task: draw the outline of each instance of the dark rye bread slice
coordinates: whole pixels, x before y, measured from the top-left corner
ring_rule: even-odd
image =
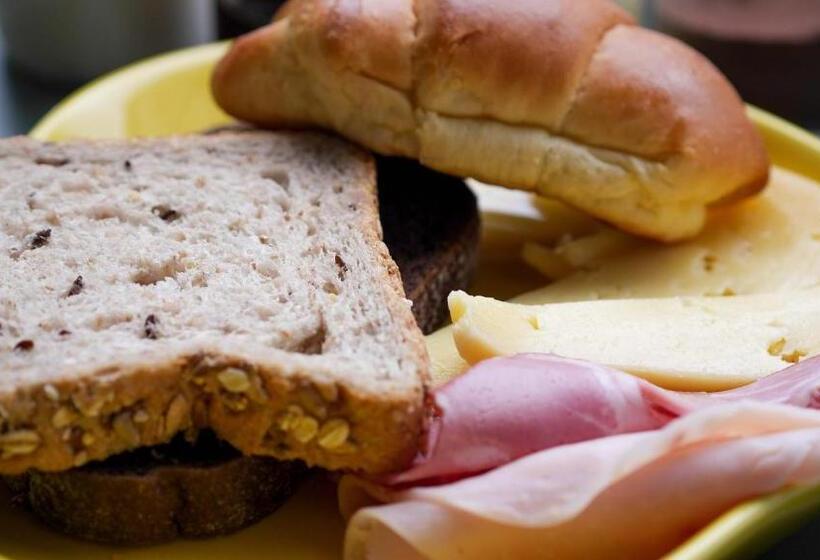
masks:
[[[407,159],[377,157],[380,211],[384,234],[384,240],[400,270],[406,295],[413,303],[413,310],[417,323],[425,334],[432,332],[448,318],[447,296],[459,286],[467,286],[475,269],[480,233],[480,219],[475,196],[461,179],[433,171]]]
[[[177,432],[207,427],[246,454],[298,460],[332,469],[381,472],[403,467],[416,452],[428,362],[423,340],[402,289],[398,270],[381,240],[372,157],[349,144],[317,133],[247,133],[124,141],[82,141],[48,145],[24,138],[0,140],[0,449],[0,474],[63,470],[130,449],[168,442]]]
[[[60,473],[31,472],[6,479],[17,502],[28,507],[49,526],[78,538],[117,544],[143,545],[184,537],[207,537],[232,532],[255,522],[277,509],[290,495],[307,471],[301,462],[282,462],[269,458],[244,456],[206,432],[192,445],[178,435],[173,445],[145,448]],[[475,196],[461,180],[437,173],[405,160],[378,158],[379,209],[385,241],[401,272],[404,289],[413,304],[414,315],[426,334],[440,324],[446,313],[446,298],[450,291],[466,288],[474,267],[479,235],[479,216]]]
[[[291,496],[309,470],[301,461],[279,461],[271,458],[245,456],[204,430],[193,444],[179,434],[171,443],[131,451],[100,462],[58,473],[33,472],[5,478],[15,502],[30,509],[47,525],[68,535],[99,542],[128,545],[148,545],[181,537],[198,538],[228,534],[256,522],[277,509]]]

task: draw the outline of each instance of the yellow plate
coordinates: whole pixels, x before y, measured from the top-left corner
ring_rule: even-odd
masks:
[[[109,138],[159,135],[197,131],[231,121],[215,104],[209,94],[209,77],[212,66],[226,48],[225,44],[213,44],[167,54],[134,64],[89,84],[57,105],[29,134],[39,139],[56,140],[79,137]],[[332,488],[317,482],[307,486],[277,514],[251,528],[229,537],[196,542],[180,542],[139,550],[113,549],[73,541],[44,529],[23,514],[0,507],[0,556],[12,560],[37,560],[57,558],[108,559],[114,557],[124,560],[150,558],[196,559],[223,558],[287,558],[313,560],[336,558],[339,554],[343,528],[341,520],[335,514]],[[744,504],[726,513],[667,557],[676,560],[713,560],[743,557],[751,554],[820,510],[820,491],[820,487],[791,490]],[[750,115],[761,131],[774,162],[778,165],[820,181],[820,139],[774,116],[754,108],[749,108]],[[536,286],[537,276],[516,278],[517,292]]]

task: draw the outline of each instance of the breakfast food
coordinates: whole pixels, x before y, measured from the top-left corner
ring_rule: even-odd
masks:
[[[781,263],[813,267],[812,194],[780,205],[776,195],[752,198],[767,183],[768,159],[731,86],[700,56],[673,40],[636,28],[622,10],[604,0],[495,2],[488,0],[291,0],[271,26],[238,41],[216,71],[212,85],[218,102],[235,116],[272,128],[328,128],[396,160],[379,162],[379,175],[398,189],[379,192],[383,215],[393,194],[396,236],[378,225],[372,157],[339,140],[316,133],[225,133],[214,137],[44,146],[17,140],[0,149],[0,228],[0,284],[10,288],[0,303],[0,416],[0,474],[25,472],[16,489],[52,526],[88,538],[134,542],[231,530],[278,506],[309,465],[341,471],[340,506],[349,519],[345,557],[657,558],[733,504],[783,488],[820,481],[819,412],[744,400],[772,400],[815,407],[814,363],[802,360],[820,349],[816,326],[818,288]],[[468,276],[477,226],[452,178],[436,179],[418,165],[550,197],[533,205],[536,237],[524,240],[514,225],[494,250],[545,283],[523,260],[566,286],[646,249],[637,283],[599,280],[611,297],[632,297],[630,289],[675,293],[674,267],[696,266],[677,278],[695,296],[574,302],[525,307],[456,292],[449,298],[455,326],[428,339],[428,348],[449,350],[477,367],[441,390],[433,388],[421,335],[440,321],[442,294]],[[207,453],[214,463],[191,463],[201,444],[181,441],[208,429],[242,456]],[[122,531],[124,507],[143,513],[136,501],[114,498],[133,491],[158,494],[139,526]],[[179,448],[129,481],[140,459],[174,437]],[[655,387],[639,375],[673,388],[712,390],[751,384],[722,394],[681,394]],[[302,540],[325,537],[309,513],[299,516]],[[443,251],[401,261],[399,246],[437,247]],[[511,355],[523,350],[549,350],[601,361],[593,364],[557,356]],[[662,245],[632,236],[687,243],[665,247],[678,258],[657,263]],[[438,207],[416,206],[419,189],[429,192]],[[795,219],[776,220],[791,204],[801,205]],[[503,294],[521,293],[520,284],[508,281]],[[413,277],[426,287],[417,293],[407,286]],[[794,369],[765,376],[797,361]]]
[[[471,188],[479,194],[479,202],[481,206],[483,230],[481,253],[482,259],[493,261],[509,261],[511,255],[519,253],[526,242],[552,244],[566,238],[573,238],[590,234],[601,230],[605,225],[588,215],[555,200],[541,197],[535,194],[489,185],[473,180],[467,180]]]
[[[406,297],[413,302],[413,312],[421,331],[428,335],[443,324],[449,317],[447,297],[451,291],[466,288],[475,270],[479,242],[480,222],[476,198],[463,181],[425,168],[414,162],[397,158],[377,158],[379,209],[386,244],[401,273]]]
[[[419,433],[427,365],[422,339],[402,291],[398,271],[380,238],[373,163],[368,155],[338,140],[311,133],[244,133],[124,142],[76,142],[54,145],[21,138],[2,141],[2,205],[0,335],[1,474],[16,474],[31,468],[57,472],[133,448],[166,442],[180,431],[208,427],[243,453],[303,460],[312,465],[370,472],[393,470],[413,458]]]
[[[49,526],[63,533],[88,540],[131,545],[151,544],[180,537],[208,537],[229,533],[255,522],[274,511],[291,496],[308,471],[300,461],[280,461],[267,457],[245,457],[210,433],[203,432],[194,444],[179,436],[171,443],[127,452],[104,461],[57,473],[33,471],[7,479],[14,501],[28,507]]]
[[[814,181],[776,167],[768,188],[759,196],[725,208],[714,209],[702,233],[690,241],[669,245],[630,238],[626,249],[603,255],[577,268],[569,264],[555,249],[560,245],[572,248],[585,245],[588,238],[599,239],[601,234],[622,235],[606,225],[593,223],[586,217],[571,213],[567,207],[522,192],[506,191],[500,201],[498,189],[478,185],[483,215],[493,219],[485,219],[485,234],[492,237],[491,250],[492,267],[508,271],[526,242],[542,247],[549,264],[558,261],[568,272],[567,276],[536,289],[545,280],[529,279],[524,287],[507,293],[513,303],[538,304],[605,299],[656,298],[680,296],[726,296],[773,292],[785,292],[815,288],[820,280],[820,247],[816,217],[820,210],[820,190]],[[468,366],[454,346],[451,331],[448,326],[427,337],[433,384],[440,384],[465,371]],[[481,259],[487,259],[486,243],[482,243]]]
[[[204,537],[233,532],[271,513],[290,496],[306,473],[304,463],[243,455],[208,432],[202,432],[193,444],[178,435],[173,443],[135,450],[75,469],[55,473],[31,472],[7,479],[17,502],[28,506],[40,519],[63,532],[89,540],[126,544],[148,544],[180,537]],[[465,288],[473,269],[478,238],[478,215],[475,197],[463,182],[406,161],[377,158],[379,210],[386,245],[400,269],[404,291],[413,303],[413,313],[423,332],[430,332],[447,315],[447,296],[452,290]]]
[[[520,305],[454,292],[449,299],[453,325],[452,334],[460,355],[471,365],[492,357],[529,352],[543,352],[601,363],[636,375],[663,387],[680,390],[721,390],[746,384],[820,352],[820,289],[727,297],[681,297],[573,302],[538,305]]]
[[[213,93],[221,107],[237,118],[269,127],[318,126],[332,129],[379,153],[411,157],[435,169],[509,187],[531,190],[559,199],[630,232],[668,242],[693,236],[703,227],[707,207],[748,196],[766,185],[768,161],[761,139],[748,120],[739,97],[726,80],[705,58],[676,40],[635,26],[629,16],[613,2],[602,0],[528,0],[524,3],[489,0],[368,0],[352,4],[325,0],[298,0],[287,3],[271,25],[239,39],[218,66],[213,77]]]
[[[376,558],[429,559],[471,558],[570,559],[607,558],[636,560],[660,558],[720,514],[743,501],[797,485],[810,485],[820,483],[820,412],[781,405],[746,402],[706,408],[675,421],[660,430],[614,436],[553,448],[532,454],[484,474],[440,486],[391,489],[361,479],[345,478],[340,485],[340,507],[350,518],[345,539],[345,560]],[[385,501],[388,505],[366,508]]]
[[[692,240],[673,245],[662,245],[622,234],[605,226],[591,234],[574,235],[570,240],[551,244],[539,243],[548,264],[557,261],[569,271],[567,275],[525,297],[526,303],[545,303],[599,299],[664,297],[682,295],[706,296],[733,295],[807,289],[820,286],[820,228],[816,217],[820,214],[820,190],[817,184],[799,176],[776,168],[769,186],[761,195],[726,207],[712,210],[704,230]],[[592,242],[609,236],[616,241],[595,257],[587,250],[586,261],[576,266],[567,259],[591,248]]]
[[[744,400],[785,404],[803,408],[820,408],[816,395],[820,384],[820,357],[813,358],[787,368],[744,387],[716,393],[688,393],[665,390],[635,376],[594,363],[546,354],[521,354],[515,356],[485,360],[454,380],[432,391],[431,397],[433,411],[421,450],[410,468],[379,481],[390,486],[425,485],[452,481],[487,471],[535,452],[563,445],[620,434],[657,429],[677,418],[701,409]]]
[[[480,221],[476,197],[461,179],[426,168],[406,159],[376,156],[379,212],[385,242],[393,259],[399,267],[406,296],[413,303],[412,310],[417,323],[424,334],[428,334],[444,323],[449,317],[446,299],[451,291],[464,288],[472,278],[476,264],[480,230]],[[210,128],[205,134],[216,134],[226,132],[249,132],[257,129],[238,123]]]

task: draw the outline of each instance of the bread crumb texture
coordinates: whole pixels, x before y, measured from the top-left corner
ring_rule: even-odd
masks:
[[[245,453],[302,459],[321,466],[375,472],[400,467],[414,455],[428,360],[395,266],[381,240],[371,157],[343,142],[317,134],[262,132],[164,139],[46,144],[19,137],[0,142],[0,474],[30,469],[61,470],[128,449],[168,441],[175,433],[208,426]]]

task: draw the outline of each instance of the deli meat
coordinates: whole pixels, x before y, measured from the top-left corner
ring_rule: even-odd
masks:
[[[779,403],[820,409],[820,357],[807,360],[744,387],[717,393],[685,393],[665,390],[637,377],[597,364],[545,354],[523,354],[516,356],[486,360],[444,386],[433,392],[426,441],[412,468],[380,481],[389,485],[409,485],[447,482],[486,471],[532,453],[556,446],[614,435],[660,428],[679,416],[704,408],[735,401],[750,400]]]
[[[340,506],[350,518],[345,543],[345,559],[450,559],[471,558],[494,559],[657,559],[718,515],[742,501],[794,485],[820,483],[820,411],[744,400],[699,409],[657,430],[606,437],[533,453],[482,474],[444,485],[398,490],[349,476],[340,484]],[[515,383],[509,380],[499,384],[498,392]],[[384,501],[386,505],[362,507]]]

